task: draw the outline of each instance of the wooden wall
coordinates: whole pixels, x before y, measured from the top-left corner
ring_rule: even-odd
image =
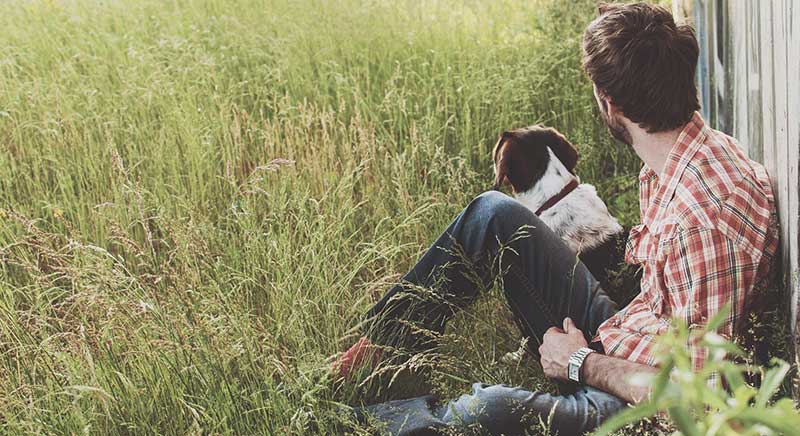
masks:
[[[786,289],[786,299],[791,315],[789,321],[795,347],[796,356],[800,356],[800,330],[798,306],[800,299],[800,197],[800,176],[797,171],[800,164],[800,0],[695,0],[690,8],[689,20],[696,28],[702,51],[698,68],[698,84],[702,91],[704,114],[716,127],[739,139],[751,158],[764,163],[771,177],[778,205],[782,234],[782,263]],[[674,0],[682,5],[672,10],[685,10],[686,0]]]

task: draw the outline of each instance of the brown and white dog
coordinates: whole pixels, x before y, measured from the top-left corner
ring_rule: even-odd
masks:
[[[608,291],[609,273],[616,269],[622,259],[627,233],[614,217],[610,214],[605,203],[600,199],[593,185],[580,182],[574,171],[578,158],[578,150],[556,129],[536,125],[503,132],[493,150],[495,177],[494,190],[509,184],[515,198],[532,211],[579,256],[582,261]]]

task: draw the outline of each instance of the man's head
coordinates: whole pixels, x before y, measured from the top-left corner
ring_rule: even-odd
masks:
[[[694,80],[699,51],[697,41],[691,26],[677,26],[670,12],[660,6],[643,3],[625,4],[601,4],[598,8],[598,17],[588,25],[583,38],[583,67],[594,84],[596,97],[605,121],[612,135],[623,142],[631,143],[630,134],[622,121],[623,116],[649,133],[668,131],[684,126],[699,107],[697,92]]]

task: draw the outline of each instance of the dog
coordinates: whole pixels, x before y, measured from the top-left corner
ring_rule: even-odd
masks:
[[[592,184],[581,183],[574,171],[579,158],[578,150],[559,132],[552,128],[536,125],[502,132],[493,149],[495,180],[493,189],[498,190],[503,186],[510,186],[514,197],[533,212],[575,252],[605,290],[619,303],[624,304],[638,292],[637,272],[629,272],[623,261],[628,232],[610,212]]]

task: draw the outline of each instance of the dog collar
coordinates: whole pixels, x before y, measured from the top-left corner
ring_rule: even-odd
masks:
[[[579,181],[577,178],[573,178],[561,191],[554,196],[548,199],[543,205],[539,207],[535,213],[538,217],[539,216],[546,211],[555,205],[579,186]]]

